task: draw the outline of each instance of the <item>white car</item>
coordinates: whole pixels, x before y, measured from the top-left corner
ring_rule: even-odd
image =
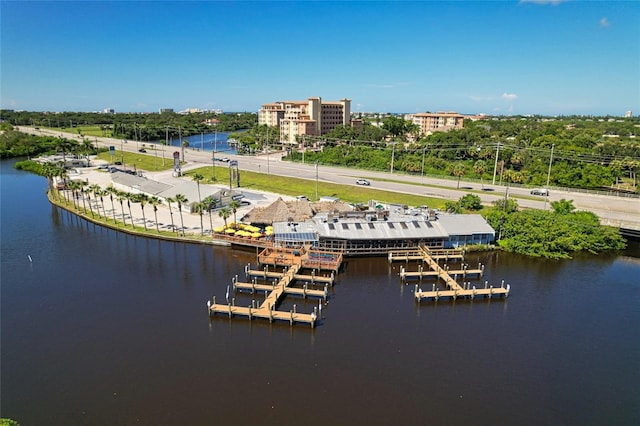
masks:
[[[368,180],[364,179],[357,179],[356,182],[358,185],[362,185],[369,186],[370,184],[370,182]]]
[[[531,190],[530,194],[535,195],[548,196],[549,194],[549,193],[548,189],[545,189],[538,188]]]

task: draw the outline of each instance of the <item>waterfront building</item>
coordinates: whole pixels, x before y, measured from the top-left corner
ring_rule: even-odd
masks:
[[[463,128],[464,116],[455,112],[442,112],[432,113],[426,112],[424,113],[408,114],[404,116],[405,120],[410,121],[419,127],[421,136],[428,135],[438,131],[448,131],[454,129],[459,129]]]
[[[351,126],[351,100],[344,98],[338,101],[324,101],[319,97],[312,97],[303,101],[280,101],[272,103],[263,104],[258,113],[258,123],[262,125],[275,126],[279,127],[279,141],[283,143],[292,144],[298,143],[299,138],[303,136],[320,136],[329,132],[339,125]]]
[[[386,255],[391,250],[428,246],[432,248],[456,248],[471,245],[492,243],[495,238],[495,231],[481,215],[466,215],[449,214],[426,208],[406,209],[402,206],[391,205],[387,206],[371,203],[368,210],[361,211],[350,208],[345,208],[346,204],[337,202],[335,210],[330,207],[331,203],[310,203],[301,201],[285,202],[281,199],[271,205],[248,213],[242,220],[248,223],[273,226],[274,245],[281,247],[293,247],[308,246],[322,250],[338,251],[347,256],[378,255]],[[319,204],[325,205],[320,209]]]

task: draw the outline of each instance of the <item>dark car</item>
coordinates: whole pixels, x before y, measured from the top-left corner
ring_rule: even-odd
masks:
[[[142,153],[146,153],[147,152],[146,149],[142,148],[138,150],[138,151]]]

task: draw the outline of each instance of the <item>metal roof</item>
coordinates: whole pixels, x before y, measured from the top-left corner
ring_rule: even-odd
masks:
[[[471,235],[486,234],[495,235],[495,231],[486,221],[481,215],[467,214],[438,214],[438,221],[445,231],[450,235]]]
[[[364,240],[409,240],[446,239],[453,236],[488,234],[495,235],[495,231],[488,224],[481,215],[461,215],[439,214],[437,220],[429,220],[423,215],[392,215],[385,220],[367,220],[363,218],[334,218],[325,214],[319,214],[313,220],[302,222],[280,222],[274,223],[274,234],[276,241],[300,242],[305,241],[317,241],[321,239]]]
[[[416,217],[410,217],[402,218],[398,217],[385,220],[377,220],[339,219],[327,220],[323,217],[316,221],[316,228],[321,238],[330,239],[361,240],[389,240],[445,238],[449,235],[440,225],[437,221],[429,221]]]
[[[150,180],[146,178],[122,172],[111,173],[111,179],[113,183],[134,189],[140,192],[157,196],[171,187],[171,185],[165,184],[154,180]]]
[[[278,222],[273,224],[274,239],[277,241],[286,242],[315,242],[319,240],[318,232],[317,234],[315,224],[313,221],[306,221],[302,222]]]

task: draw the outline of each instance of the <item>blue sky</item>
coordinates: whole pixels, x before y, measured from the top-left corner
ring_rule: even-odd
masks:
[[[257,111],[261,104],[281,100],[301,100],[320,95],[325,100],[352,99],[352,111],[391,112],[457,111],[461,113],[565,115],[569,114],[622,115],[628,110],[640,114],[640,1],[414,1],[268,2],[70,1],[4,1],[0,2],[1,29],[0,107],[36,111],[96,111],[112,107],[118,112],[157,112],[159,108],[196,108],[229,111]]]

